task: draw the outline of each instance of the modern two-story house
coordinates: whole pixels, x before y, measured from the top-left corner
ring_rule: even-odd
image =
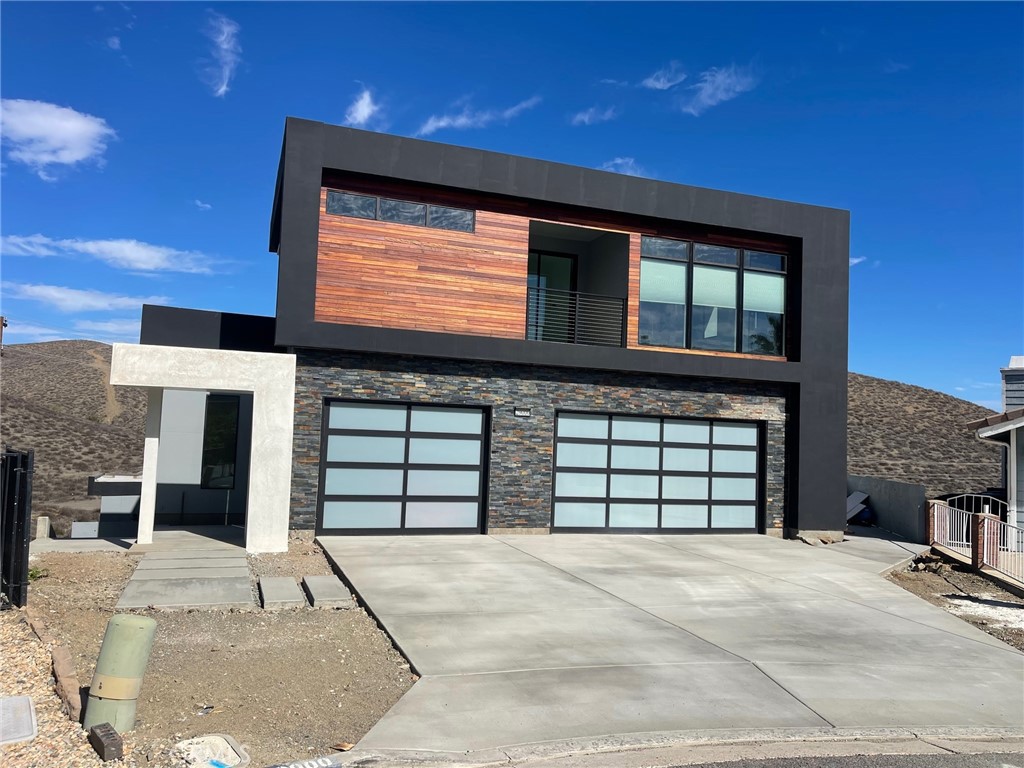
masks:
[[[276,317],[261,318],[160,307],[145,307],[140,345],[116,345],[111,381],[150,388],[150,408],[139,530],[143,542],[156,524],[232,521],[245,525],[250,550],[284,549],[289,527],[329,534],[641,532],[840,536],[845,524],[847,319],[849,214],[844,211],[675,184],[288,118],[276,184],[268,247],[280,258]]]

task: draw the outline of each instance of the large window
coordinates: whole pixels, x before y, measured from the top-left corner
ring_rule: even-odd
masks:
[[[786,257],[781,254],[663,238],[643,237],[640,290],[639,343],[645,345],[783,356],[785,352],[785,283]]]
[[[377,220],[463,232],[475,232],[475,212],[471,210],[384,198],[368,195],[329,190],[327,194],[326,212],[330,214]]]
[[[235,485],[240,399],[239,395],[209,394],[206,399],[205,423],[204,427],[200,487],[206,489],[218,489],[233,490]]]

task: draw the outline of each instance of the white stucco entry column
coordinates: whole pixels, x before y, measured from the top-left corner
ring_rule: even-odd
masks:
[[[296,357],[291,354],[263,353],[149,345],[113,344],[110,381],[114,385],[138,386],[161,391],[165,388],[253,393],[252,443],[246,521],[246,550],[252,552],[287,552],[290,500]],[[159,399],[151,396],[147,426],[138,540],[144,544],[144,534],[151,542],[154,518],[159,426]],[[156,433],[151,435],[150,423],[155,399],[157,404]]]

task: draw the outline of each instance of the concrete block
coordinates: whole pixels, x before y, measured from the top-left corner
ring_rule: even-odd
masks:
[[[72,521],[71,538],[75,539],[86,538],[98,538],[99,526],[98,521],[92,522]]]
[[[302,585],[307,595],[311,606],[319,608],[337,608],[352,607],[352,595],[344,584],[334,575],[303,576]]]
[[[291,577],[259,577],[259,587],[262,606],[266,608],[300,607],[306,605],[305,598],[296,581]]]
[[[50,518],[47,516],[39,516],[37,519],[35,537],[37,539],[46,539],[50,538],[50,533],[51,527]]]
[[[119,733],[108,723],[103,723],[90,728],[88,739],[102,761],[119,760],[123,757],[123,741]]]

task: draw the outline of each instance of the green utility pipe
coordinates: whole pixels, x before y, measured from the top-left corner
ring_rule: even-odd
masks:
[[[134,730],[137,699],[141,690],[142,680],[155,637],[156,621],[148,617],[133,615],[115,615],[109,620],[101,647],[89,693],[83,725],[85,730],[102,723],[109,723],[119,734]]]

